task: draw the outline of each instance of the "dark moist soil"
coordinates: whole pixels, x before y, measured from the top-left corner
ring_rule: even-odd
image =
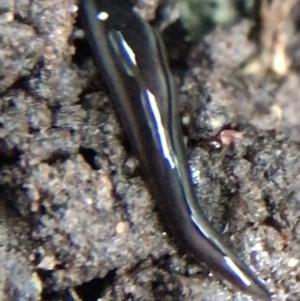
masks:
[[[77,26],[76,0],[13,0],[0,2],[1,19],[0,30],[0,295],[1,301],[74,300],[90,301],[129,300],[162,300],[181,301],[194,300],[221,301],[230,300],[241,301],[251,299],[230,289],[204,266],[200,266],[177,250],[175,243],[166,235],[155,204],[139,175],[138,164],[132,156],[111,101],[94,67],[89,50]],[[179,91],[180,108],[192,172],[200,203],[213,225],[266,284],[275,295],[274,300],[300,300],[300,294],[300,160],[299,153],[300,131],[300,79],[297,70],[297,48],[295,43],[289,54],[294,63],[281,79],[267,72],[264,76],[246,75],[239,66],[256,54],[256,44],[247,38],[253,24],[249,21],[242,21],[228,30],[215,29],[193,48],[186,60],[188,69],[174,69]],[[148,10],[152,15],[153,7],[149,4]]]

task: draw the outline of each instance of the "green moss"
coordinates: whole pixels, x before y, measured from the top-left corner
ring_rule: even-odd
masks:
[[[248,15],[254,5],[255,0],[173,0],[179,13],[181,21],[186,29],[189,33],[192,39],[194,39],[202,35],[206,32],[213,27],[218,26],[227,26],[233,24],[237,19],[243,15]]]

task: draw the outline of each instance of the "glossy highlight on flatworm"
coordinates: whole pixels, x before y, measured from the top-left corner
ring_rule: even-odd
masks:
[[[223,243],[219,235],[215,232],[202,212],[195,195],[185,152],[178,111],[177,97],[165,53],[164,47],[157,32],[146,23],[134,10],[131,4],[125,0],[83,0],[81,5],[85,28],[97,68],[103,77],[113,100],[124,129],[141,167],[143,177],[150,191],[161,209],[162,216],[176,241],[185,249],[188,254],[197,260],[206,263],[210,268],[243,292],[264,300],[270,300],[270,294],[249,268],[238,258],[234,252]]]

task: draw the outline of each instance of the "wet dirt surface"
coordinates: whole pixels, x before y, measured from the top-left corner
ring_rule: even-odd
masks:
[[[77,20],[79,2],[72,0],[16,1],[13,12],[5,0],[0,9],[3,17],[0,26],[0,262],[0,300],[6,301],[65,300],[178,300],[241,301],[253,299],[230,289],[204,266],[200,266],[177,249],[175,242],[164,233],[164,228],[157,207],[139,174],[138,164],[133,157],[109,96],[95,69],[87,44],[82,40]],[[300,140],[299,101],[300,82],[297,67],[296,34],[292,38],[291,54],[292,66],[284,76],[246,74],[240,67],[255,54],[256,44],[247,38],[252,26],[251,21],[243,21],[228,29],[215,29],[193,48],[186,59],[188,69],[173,69],[178,88],[181,114],[191,169],[200,204],[213,225],[266,284],[274,295],[274,300],[300,300],[299,265],[300,255],[300,167],[299,144]],[[150,19],[157,1],[148,1]]]

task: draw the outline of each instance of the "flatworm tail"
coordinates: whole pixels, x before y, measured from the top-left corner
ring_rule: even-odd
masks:
[[[215,271],[242,291],[265,300],[269,300],[270,296],[267,290],[246,265],[227,247],[223,244],[221,238],[212,228],[200,209],[195,196],[187,162],[179,120],[176,96],[172,78],[166,60],[164,48],[157,33],[135,13],[131,5],[126,0],[84,0],[82,4],[82,11],[86,30],[96,65],[105,80],[128,138],[140,164],[143,176],[152,194],[162,209],[162,213],[175,239],[184,247],[186,251],[196,259],[204,262]]]

